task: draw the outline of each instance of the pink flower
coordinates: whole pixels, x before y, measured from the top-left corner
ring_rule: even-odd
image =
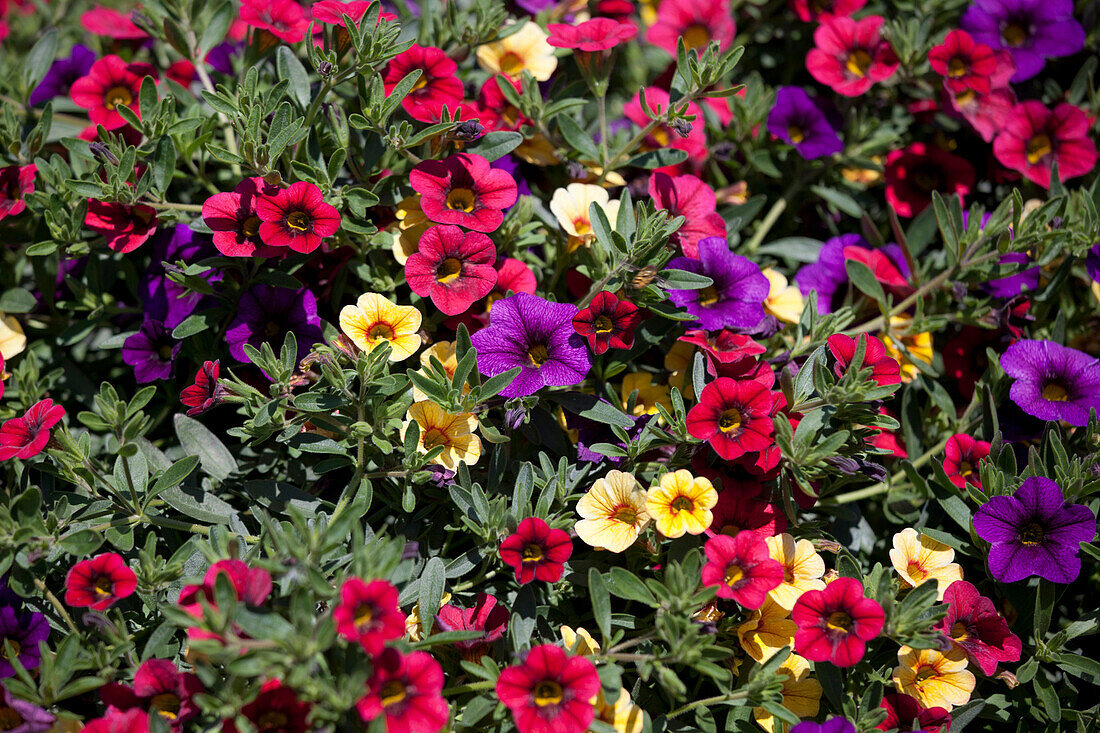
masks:
[[[595,710],[592,701],[600,690],[600,680],[593,663],[585,657],[571,655],[559,647],[547,643],[533,648],[522,663],[502,670],[496,684],[498,699],[510,710],[519,733],[583,733],[595,718]]]
[[[1097,162],[1096,144],[1089,136],[1091,122],[1083,109],[1063,102],[1050,109],[1038,101],[1029,100],[1015,106],[993,144],[994,155],[1000,163],[1023,174],[1027,179],[1049,189],[1052,163],[1057,162],[1061,181],[1089,173]]]
[[[381,653],[386,642],[399,637],[404,633],[406,616],[398,607],[398,590],[386,580],[374,580],[368,583],[357,577],[353,577],[346,580],[340,588],[340,602],[333,611],[333,618],[338,632],[343,638],[359,643],[367,653],[376,656]]]
[[[240,19],[253,28],[267,31],[276,37],[288,43],[297,43],[304,39],[310,21],[303,8],[293,0],[242,0],[240,11]]]
[[[574,49],[583,52],[595,52],[608,51],[619,44],[633,39],[637,34],[637,28],[632,23],[613,20],[609,18],[594,18],[576,25],[560,24],[553,23],[546,26],[550,34],[547,42],[554,47]]]
[[[259,232],[260,239],[267,245],[275,247],[287,247],[296,252],[311,253],[319,247],[323,238],[333,235],[339,229],[341,218],[336,208],[324,202],[321,191],[315,184],[299,181],[273,195],[260,195],[255,202],[256,212],[260,219]]]
[[[398,83],[411,72],[418,69],[422,72],[409,93],[402,101],[402,108],[414,119],[425,122],[436,122],[440,120],[442,107],[447,107],[453,111],[462,100],[464,93],[462,82],[456,77],[457,65],[441,48],[425,47],[414,44],[408,49],[391,60],[386,68],[383,78],[385,92],[390,95]]]
[[[95,199],[89,199],[87,212],[85,218],[85,226],[103,235],[109,248],[115,252],[128,253],[145,243],[157,228],[157,219],[155,210],[149,206],[142,204],[131,205],[102,202]]]
[[[758,534],[750,530],[743,530],[733,537],[723,534],[716,535],[707,540],[704,550],[708,561],[701,571],[702,583],[707,586],[718,586],[717,597],[732,599],[747,609],[757,609],[762,605],[769,592],[783,583],[784,571],[782,565],[770,557],[767,544]]]
[[[717,41],[720,51],[724,51],[731,45],[736,34],[736,27],[728,0],[667,0],[659,4],[657,19],[647,32],[647,41],[675,56],[678,40],[682,37],[687,48],[702,53],[711,41]]]
[[[950,437],[945,446],[945,457],[942,465],[948,477],[955,486],[962,488],[968,483],[980,489],[981,485],[980,476],[978,468],[980,462],[988,456],[991,446],[989,442],[981,441],[964,434],[957,434]]]
[[[70,90],[70,95],[75,105],[88,110],[88,115],[92,123],[101,125],[108,130],[113,130],[126,126],[126,122],[117,111],[118,106],[128,106],[140,118],[139,94],[142,81],[147,76],[158,77],[154,67],[145,63],[128,63],[116,55],[107,55],[95,62],[87,75],[74,82]]]
[[[668,211],[670,217],[683,216],[686,222],[669,239],[671,244],[680,246],[686,257],[698,258],[698,241],[709,236],[726,237],[726,224],[722,216],[716,212],[716,195],[710,186],[694,175],[671,176],[661,172],[655,172],[650,179],[648,189],[656,208]]]
[[[814,32],[815,48],[810,51],[806,60],[806,68],[816,80],[844,96],[859,96],[869,90],[873,83],[883,81],[893,75],[900,63],[889,43],[880,37],[880,30],[885,18],[878,16],[869,16],[857,21],[847,17],[837,16],[824,21]]]
[[[958,579],[950,585],[944,593],[943,602],[948,605],[948,613],[935,627],[966,653],[970,660],[988,676],[994,675],[999,662],[1019,662],[1022,648],[1021,640],[1009,630],[1007,622],[997,611],[992,601],[981,595],[973,584]]]
[[[514,568],[516,580],[522,585],[537,579],[544,582],[554,583],[561,579],[564,569],[564,564],[572,554],[572,541],[567,533],[562,530],[550,528],[544,520],[530,516],[519,523],[516,532],[502,542],[499,549],[501,559]]]
[[[122,13],[114,9],[98,5],[80,15],[80,21],[85,30],[95,35],[102,36],[118,40],[131,40],[135,41],[147,38],[148,34],[134,23],[128,15]]]
[[[420,239],[418,251],[408,257],[405,267],[406,278],[411,289],[421,297],[430,296],[435,306],[448,315],[454,315],[464,312],[477,300],[487,295],[496,283],[496,250],[488,236],[479,232],[464,232],[455,225],[435,225],[426,230]]]
[[[693,118],[685,138],[665,125],[659,125],[648,134],[642,144],[642,149],[648,151],[669,147],[686,151],[690,161],[702,162],[707,156],[705,121],[700,108],[694,101],[687,104],[687,116]],[[623,114],[641,128],[647,126],[651,120],[641,105],[641,91],[624,105]],[[669,92],[656,87],[648,87],[643,90],[648,106],[655,112],[662,112],[668,109],[670,102]],[[666,173],[675,172],[676,166],[667,166],[657,170]]]
[[[202,219],[213,232],[213,243],[221,253],[229,257],[258,256],[274,256],[286,251],[280,248],[265,245],[259,235],[261,220],[256,211],[257,200],[263,195],[275,195],[278,191],[277,187],[267,185],[260,176],[242,180],[232,192],[217,193],[204,201],[202,208]]]
[[[517,201],[517,184],[507,171],[491,168],[489,161],[480,155],[460,153],[439,161],[429,160],[420,163],[410,172],[410,184],[421,196],[421,209],[432,222],[460,226],[480,232],[491,232],[497,229],[503,221],[503,210]]]
[[[0,221],[8,217],[18,215],[26,208],[25,196],[35,191],[35,178],[38,168],[32,164],[24,166],[8,166],[0,169]]]
[[[415,651],[405,655],[393,648],[387,648],[375,659],[373,675],[367,684],[367,694],[356,705],[362,719],[369,722],[381,715],[385,716],[384,730],[390,733],[437,733],[446,725],[450,712],[447,702],[441,695],[445,677],[438,662],[427,652]]]
[[[862,363],[859,369],[872,368],[871,379],[881,386],[900,384],[900,365],[896,360],[886,354],[883,342],[875,337],[860,333],[859,340],[865,343]],[[827,339],[829,349],[837,361],[834,371],[838,378],[842,378],[853,361],[857,345],[857,339],[841,334],[835,334]]]
[[[799,628],[795,636],[795,652],[811,661],[829,661],[839,667],[848,667],[857,663],[864,655],[866,643],[877,637],[884,624],[884,611],[877,602],[863,596],[863,586],[857,579],[842,577],[831,582],[822,590],[809,590],[800,596],[792,611],[792,618]]]
[[[136,575],[118,553],[104,553],[88,560],[79,562],[72,566],[67,575],[65,601],[68,605],[76,607],[87,607],[93,610],[104,610],[119,601],[133,594],[137,585]]]
[[[26,411],[23,416],[7,420],[0,428],[0,461],[15,458],[25,460],[41,453],[50,439],[49,429],[58,423],[65,414],[63,407],[53,404],[52,399],[45,399],[38,402]]]

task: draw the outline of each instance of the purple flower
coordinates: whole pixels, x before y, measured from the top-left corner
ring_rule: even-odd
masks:
[[[1087,425],[1090,407],[1100,411],[1100,361],[1080,351],[1046,340],[1041,341],[1024,339],[1012,344],[1001,357],[1000,362],[1005,372],[1016,380],[1010,391],[1010,399],[1029,415],[1048,421],[1063,420],[1071,425],[1082,426]]]
[[[44,709],[33,704],[16,698],[4,687],[0,685],[0,725],[4,725],[3,730],[9,733],[43,733],[49,730],[55,721],[55,717]]]
[[[791,729],[790,733],[855,733],[855,728],[853,724],[846,719],[841,717],[835,717],[824,723],[817,723],[813,721],[804,721],[795,726]]]
[[[1085,29],[1073,18],[1074,0],[974,0],[960,19],[961,28],[970,33],[975,42],[987,45],[996,50],[1005,49],[1011,54],[1017,70],[1010,81],[1019,83],[1036,75],[1043,67],[1047,58],[1066,56],[1076,53],[1084,47]]]
[[[1039,285],[1041,269],[1038,265],[1001,278],[997,278],[989,281],[982,286],[985,291],[994,297],[1005,298],[1010,298],[1020,294],[1024,290],[1035,290]],[[1004,254],[999,260],[999,265],[1021,265],[1029,263],[1031,259],[1029,255],[1022,252]]]
[[[845,295],[848,281],[843,251],[846,246],[868,247],[867,242],[858,234],[846,234],[826,240],[819,252],[817,261],[802,267],[795,276],[795,281],[804,297],[808,297],[812,291],[816,293],[818,312],[822,314],[833,312],[839,308]]]
[[[1025,480],[1013,496],[995,496],[977,510],[973,521],[976,534],[991,544],[988,560],[990,572],[1000,582],[1015,582],[1035,575],[1057,583],[1069,583],[1076,579],[1082,567],[1078,555],[1080,543],[1092,541],[1096,531],[1096,518],[1086,505],[1068,505],[1058,484],[1048,478],[1032,477]]]
[[[533,394],[545,386],[572,386],[584,379],[591,366],[589,354],[583,338],[575,332],[571,321],[579,309],[570,304],[554,303],[530,294],[518,293],[494,302],[490,314],[490,325],[472,335],[471,340],[477,351],[478,369],[485,376],[495,376],[520,366],[521,372],[500,394],[508,399]]]
[[[178,354],[182,344],[172,337],[170,328],[161,321],[153,320],[145,320],[138,331],[123,342],[122,357],[125,363],[134,367],[137,383],[146,383],[170,377],[173,370],[174,361]]]
[[[1088,252],[1086,256],[1086,270],[1089,277],[1095,282],[1100,282],[1100,244],[1095,244]]]
[[[756,264],[744,257],[731,252],[727,242],[719,237],[706,237],[698,242],[699,259],[680,257],[670,262],[668,267],[705,275],[713,280],[712,285],[696,290],[669,290],[669,296],[674,304],[685,309],[697,318],[702,327],[710,332],[725,328],[746,330],[756,327],[764,318],[763,302],[769,293],[769,283]]]
[[[166,272],[178,260],[188,264],[195,263],[205,258],[218,255],[210,237],[195,234],[186,224],[178,224],[173,228],[154,236],[151,252],[151,263],[144,273],[143,301],[146,319],[162,321],[170,329],[176,327],[192,314],[207,296],[190,290],[168,278]],[[201,275],[209,284],[221,280],[223,273],[215,268]]]
[[[30,95],[29,102],[32,106],[37,106],[57,97],[69,95],[71,85],[80,78],[88,74],[97,57],[94,51],[87,47],[80,44],[75,44],[69,57],[54,60],[43,79]]]
[[[814,159],[840,152],[843,148],[843,144],[836,130],[818,101],[808,95],[802,88],[786,86],[778,89],[776,102],[769,114],[767,122],[767,130],[773,135],[794,146],[800,155],[806,159]]]
[[[15,650],[18,661],[27,669],[37,668],[40,662],[39,642],[47,639],[49,635],[49,625],[43,614],[30,611],[18,611],[12,607],[0,607],[0,648],[6,643],[11,643]],[[15,671],[6,654],[0,654],[0,679],[13,676]]]
[[[230,352],[238,361],[249,362],[243,346],[247,343],[258,349],[264,343],[270,343],[274,352],[278,354],[287,332],[295,333],[297,348],[297,361],[301,360],[310,351],[313,344],[324,341],[315,297],[308,289],[293,290],[260,284],[255,286],[242,296],[238,304],[238,312],[226,335]]]

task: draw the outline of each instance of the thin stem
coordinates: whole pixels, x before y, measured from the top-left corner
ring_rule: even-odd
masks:
[[[202,210],[202,206],[197,204],[189,204],[169,202],[147,202],[140,202],[156,210],[171,210],[200,213]]]
[[[42,592],[73,633],[78,634],[80,633],[73,620],[63,605],[51,591],[46,586],[43,580],[38,577],[34,577],[35,586]]]
[[[748,698],[748,692],[744,690],[734,692],[694,701],[672,711],[665,715],[666,719],[670,719],[691,711],[697,708],[721,703],[744,699]]]
[[[600,162],[602,175],[608,164],[608,129],[606,109],[606,97],[602,93],[598,98],[599,131],[600,135],[600,147],[601,157]]]
[[[905,471],[898,471],[887,481],[874,484],[868,487],[827,498],[824,501],[830,504],[846,504],[881,494],[889,492],[891,486],[905,477]],[[939,453],[944,449],[949,438],[942,440],[934,447],[912,462],[913,468],[918,468],[928,463],[931,458]]]
[[[747,243],[745,247],[748,252],[754,252],[760,245],[767,234],[788,206],[789,202],[802,186],[803,182],[801,176],[796,175],[794,180],[772,206],[753,235]]]

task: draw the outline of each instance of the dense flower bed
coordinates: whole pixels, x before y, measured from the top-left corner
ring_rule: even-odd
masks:
[[[585,733],[1093,730],[1100,715],[1097,516],[1100,505],[1100,189],[1096,180],[1098,3],[1066,0],[977,0],[881,3],[864,0],[386,0],[148,0],[138,7],[77,0],[0,0],[0,731],[299,733],[307,731]]]

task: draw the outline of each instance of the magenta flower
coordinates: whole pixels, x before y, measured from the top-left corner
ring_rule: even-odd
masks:
[[[1100,410],[1100,360],[1078,350],[1063,346],[1053,341],[1023,339],[1011,345],[1000,358],[1001,366],[1007,374],[1016,380],[1009,392],[1010,399],[1029,415],[1047,421],[1063,420],[1071,425],[1082,426],[1087,425],[1090,409]]]
[[[848,667],[857,663],[864,655],[867,643],[877,637],[884,624],[885,617],[882,607],[872,599],[864,597],[863,585],[855,578],[841,577],[829,584],[822,590],[809,590],[800,596],[792,611],[792,619],[799,627],[795,637],[795,652],[812,661],[829,661],[839,667]]]
[[[995,674],[998,662],[1017,662],[1021,656],[1021,640],[1009,630],[1008,623],[996,610],[992,601],[980,594],[974,585],[962,579],[952,583],[945,591],[943,601],[949,608],[947,615],[935,627],[965,652],[972,662],[981,668],[982,672],[988,676]]]
[[[515,204],[518,195],[516,181],[505,171],[493,168],[487,160],[480,155],[463,153],[451,156],[441,161],[431,160],[421,162],[410,173],[410,184],[421,196],[421,206],[424,213],[432,222],[461,226],[479,232],[491,232],[497,229],[503,221],[503,210]]]
[[[437,626],[443,631],[478,631],[484,634],[480,637],[468,640],[455,642],[455,646],[462,651],[463,655],[468,659],[476,660],[489,651],[490,645],[502,637],[507,629],[510,616],[509,610],[490,594],[479,593],[475,603],[471,608],[464,609],[452,604],[445,604],[436,615]]]
[[[686,257],[698,258],[698,242],[707,237],[725,237],[726,225],[722,216],[716,212],[716,194],[712,188],[696,176],[690,175],[670,176],[661,172],[655,172],[649,181],[648,190],[656,208],[666,210],[671,218],[683,215],[685,222],[669,239],[670,244],[679,245]]]
[[[339,229],[341,218],[336,208],[324,202],[320,189],[312,183],[299,181],[271,196],[260,195],[255,202],[256,213],[261,221],[258,230],[260,238],[265,244],[275,247],[287,247],[296,252],[309,253],[317,249],[323,239],[332,235]]]
[[[421,235],[417,252],[408,257],[405,267],[406,280],[413,291],[422,297],[430,296],[432,303],[447,315],[457,315],[469,309],[473,302],[487,295],[496,284],[497,274],[494,264],[497,256],[495,247],[489,237],[479,232],[463,232],[459,227],[450,225],[437,225],[429,228]]]
[[[717,597],[731,599],[747,609],[757,609],[763,604],[768,592],[776,588],[783,582],[784,572],[782,565],[770,557],[767,545],[760,535],[750,530],[742,530],[734,538],[724,534],[715,535],[706,541],[705,552],[708,562],[701,570],[701,582],[707,586],[717,586]]]

